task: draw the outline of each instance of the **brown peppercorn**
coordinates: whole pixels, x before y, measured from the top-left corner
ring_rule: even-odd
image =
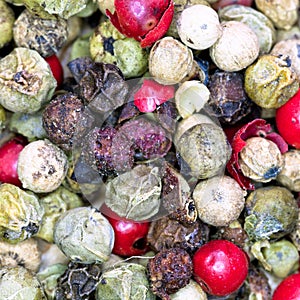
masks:
[[[63,300],[67,299],[72,300],[87,300],[92,298],[94,294],[95,290],[101,274],[101,269],[100,265],[96,264],[81,264],[70,262],[68,268],[63,275],[59,277],[55,297],[56,300]]]
[[[191,257],[184,249],[178,248],[173,248],[161,251],[155,255],[155,257],[150,259],[147,265],[148,275],[150,284],[150,288],[152,292],[163,300],[171,300],[169,294],[175,293],[177,291],[188,284],[192,275],[193,270],[193,266]]]
[[[268,182],[276,178],[278,174],[281,170],[283,166],[283,159],[281,153],[279,149],[275,143],[271,141],[261,137],[253,137],[246,140],[246,144],[240,153],[239,165],[243,174],[247,177],[259,182]]]
[[[53,19],[47,19],[41,18],[35,14],[26,9],[19,15],[19,16],[15,22],[13,30],[14,38],[15,42],[18,47],[25,47],[37,51],[41,56],[46,57],[50,56],[58,52],[62,47],[66,41],[68,34],[67,25],[67,21],[59,17],[53,17]]]
[[[75,134],[80,131],[77,129],[82,121],[81,118],[83,116],[84,106],[82,100],[74,94],[70,93],[60,95],[53,99],[46,107],[43,113],[43,126],[47,134],[48,139],[64,150],[71,150],[73,143],[73,139]]]
[[[209,233],[209,227],[205,224],[199,220],[198,220],[193,224],[189,226],[184,225],[178,221],[170,218],[169,216],[165,216],[158,220],[152,221],[148,232],[147,239],[150,247],[156,252],[160,251],[174,247],[179,247],[184,249],[189,253],[193,253],[201,246],[208,241]]]
[[[210,79],[208,89],[209,87],[210,95],[207,105],[212,109],[214,115],[218,118],[221,123],[230,124],[234,124],[250,113],[253,103],[249,98],[246,93],[244,89],[244,78],[242,74],[237,72],[226,72],[218,71],[213,74]]]

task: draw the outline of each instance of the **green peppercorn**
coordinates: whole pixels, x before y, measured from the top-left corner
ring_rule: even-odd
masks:
[[[288,56],[282,55],[275,56],[270,54],[259,56],[258,60],[247,68],[245,74],[245,90],[249,97],[259,106],[263,108],[278,108],[287,102],[299,89],[299,84],[296,73],[291,67],[291,61]]]
[[[37,51],[24,48],[17,47],[9,54],[0,60],[0,104],[5,108],[13,112],[33,113],[39,110],[43,104],[50,100],[55,90],[57,83],[47,62],[40,55]]]
[[[38,232],[44,211],[37,198],[34,194],[24,191],[16,186],[4,183],[0,185],[0,202],[1,206],[0,213],[1,217],[0,220],[0,239],[12,243],[16,243],[25,240]]]
[[[55,243],[67,257],[74,261],[85,263],[103,262],[108,260],[114,244],[114,232],[112,227],[106,218],[98,211],[94,208],[90,207],[77,207],[69,210],[62,215],[56,223],[54,231],[54,239]]]
[[[292,193],[286,188],[275,186],[269,186],[260,188],[259,188],[249,194],[246,200],[245,209],[246,214],[244,228],[250,239],[256,241],[266,239],[273,239],[282,237],[291,232],[296,226],[298,218],[298,205]]]
[[[0,134],[1,132],[5,127],[6,115],[6,114],[5,110],[0,104]]]
[[[7,5],[6,1],[2,0],[0,2],[0,21],[1,27],[0,44],[0,48],[1,48],[11,41],[13,37],[13,25],[15,20],[14,11]]]

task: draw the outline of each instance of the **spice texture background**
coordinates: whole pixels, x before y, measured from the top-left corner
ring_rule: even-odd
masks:
[[[185,299],[216,300],[235,299],[290,300],[299,298],[300,239],[300,21],[298,0],[267,1],[261,0],[86,0],[75,1],[0,0],[0,299],[53,300],[168,300]]]

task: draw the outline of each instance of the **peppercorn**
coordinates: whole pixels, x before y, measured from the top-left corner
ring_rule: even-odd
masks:
[[[221,123],[230,124],[234,124],[239,121],[250,113],[253,106],[253,102],[249,98],[246,93],[244,89],[244,77],[241,73],[235,72],[230,72],[218,71],[210,76],[210,80],[208,86],[210,93],[209,100],[208,98],[207,106],[212,109],[212,114],[218,118]]]
[[[71,300],[78,300],[76,299],[87,300],[92,298],[90,297],[95,297],[95,292],[101,273],[101,269],[100,265],[96,264],[82,264],[78,263],[70,262],[67,269],[57,280],[57,285],[55,293],[55,299],[58,300],[70,299]]]
[[[291,66],[291,59],[285,55],[278,55],[266,54],[259,57],[258,60],[247,68],[245,74],[245,90],[251,100],[255,102],[259,106],[263,108],[278,108],[287,102],[299,89],[299,83],[295,72]]]
[[[0,48],[4,47],[7,44],[12,40],[13,36],[13,25],[15,21],[15,17],[13,9],[8,5],[7,5],[6,1],[2,0],[0,2],[0,15],[1,31],[0,44]]]
[[[203,300],[207,300],[207,296],[206,294],[200,286],[200,285],[193,280],[191,279],[189,283],[184,287],[180,289],[176,292],[175,293],[170,295],[170,299],[173,300],[192,299]]]
[[[37,51],[40,55],[44,57],[48,57],[52,55],[57,53],[63,46],[66,40],[68,35],[67,26],[67,21],[59,17],[52,19],[44,19],[30,12],[29,10],[25,9],[19,16],[16,20],[14,24],[13,32],[14,36],[14,41],[18,47],[24,47],[32,49]]]
[[[169,295],[176,292],[181,288],[185,287],[189,282],[192,276],[193,268],[192,260],[189,254],[183,249],[177,247],[159,251],[155,256],[156,257],[150,259],[147,265],[148,274],[148,278],[150,283],[150,288],[152,292],[163,300],[169,300],[171,299]]]
[[[18,165],[17,169],[19,178],[22,183],[23,187],[37,193],[44,193],[51,192],[58,188],[64,179],[68,168],[68,161],[64,152],[54,144],[47,140],[38,140],[30,143],[24,147],[24,148],[20,153],[18,160]]]

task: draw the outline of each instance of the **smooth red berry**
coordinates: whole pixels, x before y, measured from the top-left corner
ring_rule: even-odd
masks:
[[[287,277],[279,284],[275,290],[273,295],[272,300],[299,300],[300,298],[300,273],[296,273],[298,274],[293,274]]]
[[[20,153],[23,149],[27,143],[27,140],[23,137],[19,136],[11,139],[0,147],[0,182],[13,184],[17,186],[21,187],[22,185],[18,177],[17,168],[18,158]]]
[[[175,91],[174,86],[169,86],[163,85],[158,83],[153,80],[145,79],[141,87],[134,95],[134,103],[137,108],[142,112],[153,112],[156,108],[156,106],[162,104],[175,96]]]
[[[104,209],[100,209],[110,223],[113,228],[115,235],[115,239],[114,246],[112,252],[114,254],[126,257],[132,256],[136,256],[145,254],[148,250],[147,240],[146,238],[149,230],[150,222],[137,222],[126,218],[122,218],[110,210],[109,208],[105,207]]]
[[[290,145],[296,148],[296,149],[300,149],[300,88],[297,93],[290,99],[284,105],[277,109],[276,114],[276,124],[279,132],[283,139]]]
[[[45,59],[49,65],[51,69],[53,75],[57,82],[57,86],[58,88],[63,84],[64,76],[63,68],[60,61],[56,55],[55,54],[46,58]]]
[[[194,274],[194,278],[208,294],[219,296],[225,296],[232,293],[241,287],[247,277],[249,264],[248,258],[245,252],[233,243],[226,240],[213,240],[200,247],[193,256]]]
[[[124,35],[135,39],[141,42],[141,47],[146,47],[151,45],[166,33],[171,23],[174,12],[174,4],[172,0],[114,0],[115,11],[113,15],[108,9],[106,13],[113,25]]]

